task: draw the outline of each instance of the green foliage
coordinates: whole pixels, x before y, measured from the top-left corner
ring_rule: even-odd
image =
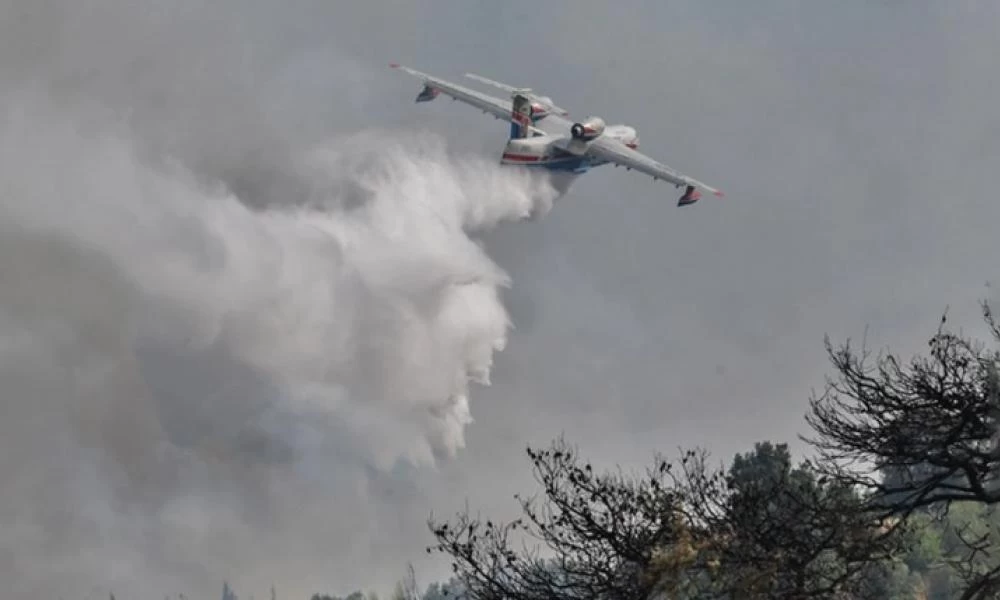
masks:
[[[936,566],[940,565],[943,557],[942,548],[942,532],[936,527],[932,517],[924,514],[920,514],[912,518],[911,523],[914,529],[909,551],[904,561],[911,571],[918,572],[925,572]]]
[[[965,589],[969,573],[981,575],[996,567],[996,559],[991,559],[987,553],[970,556],[969,541],[985,538],[1000,531],[1000,510],[972,502],[953,503],[947,513],[936,516],[922,511],[910,518],[905,550],[896,562],[887,564],[869,574],[874,588],[879,592],[873,596],[894,600],[915,599],[920,598],[948,600],[959,598]]]
[[[850,487],[821,479],[808,461],[794,466],[787,444],[756,443],[752,452],[735,456],[726,478],[728,490],[724,493],[726,521],[730,527],[722,556],[733,593],[753,593],[763,597],[824,598],[847,594],[857,597],[885,597],[870,593],[869,565],[888,558],[902,541],[894,531],[882,532],[863,511],[861,497]]]

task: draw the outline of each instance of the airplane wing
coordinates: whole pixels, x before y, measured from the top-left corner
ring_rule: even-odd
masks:
[[[431,100],[439,93],[443,93],[455,99],[470,105],[492,115],[498,119],[510,120],[512,116],[512,101],[508,99],[500,99],[429,75],[396,63],[391,63],[390,67],[400,70],[418,78],[424,82],[425,88],[417,98],[417,102]]]
[[[708,185],[678,172],[629,147],[617,140],[600,136],[587,144],[585,153],[596,158],[604,159],[617,165],[636,170],[651,176],[655,179],[663,179],[678,186],[699,187],[708,191],[719,197],[723,197],[724,193]]]
[[[530,93],[533,91],[529,88],[519,88],[472,73],[466,73],[465,76],[469,78],[504,90],[511,94],[518,92],[523,92]],[[534,99],[548,105],[550,110],[562,116],[569,116],[569,111],[554,104],[550,98],[543,96],[539,96],[531,94]]]

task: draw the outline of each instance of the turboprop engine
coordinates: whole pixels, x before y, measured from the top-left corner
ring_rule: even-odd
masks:
[[[598,117],[589,117],[581,122],[573,124],[571,128],[571,134],[574,139],[585,140],[591,140],[603,134],[605,128],[605,124],[604,120]]]

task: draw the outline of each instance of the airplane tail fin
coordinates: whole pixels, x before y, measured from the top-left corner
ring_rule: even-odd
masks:
[[[528,128],[532,121],[531,118],[532,109],[530,100],[527,96],[520,94],[513,94],[513,100],[510,132],[509,139],[522,139],[528,137]]]

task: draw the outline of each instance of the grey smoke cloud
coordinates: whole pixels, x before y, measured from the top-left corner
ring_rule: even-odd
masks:
[[[340,116],[358,111],[358,96],[321,89],[324,107],[295,88],[309,50],[265,41],[268,9],[187,3],[166,8],[108,2],[23,5],[6,9],[2,93],[0,306],[3,458],[0,473],[3,489],[0,577],[14,597],[75,596],[113,588],[120,597],[166,592],[209,593],[227,576],[239,582],[294,582],[302,592],[340,586],[391,534],[398,472],[452,457],[465,445],[470,385],[487,384],[494,353],[503,347],[511,323],[498,293],[509,277],[468,234],[550,207],[554,192],[536,177],[501,171],[491,160],[455,157],[435,134],[353,127],[335,136]],[[340,84],[367,75],[349,59],[323,65]],[[55,42],[34,47],[39,36]]]
[[[364,485],[367,467],[386,473],[399,459],[423,466],[454,455],[464,444],[470,382],[488,384],[493,355],[505,342],[510,321],[497,293],[508,277],[465,232],[523,218],[551,202],[553,192],[542,182],[477,159],[449,160],[436,138],[372,133],[331,142],[301,161],[316,201],[329,197],[330,207],[253,210],[222,189],[205,186],[179,166],[169,171],[143,163],[132,144],[117,131],[80,134],[73,121],[47,108],[43,98],[31,98],[2,129],[3,235],[0,306],[7,343],[3,362],[5,455],[22,457],[0,472],[11,512],[4,520],[35,524],[45,535],[26,544],[4,535],[5,550],[35,558],[11,575],[23,594],[68,593],[83,580],[115,582],[109,564],[59,576],[50,563],[78,555],[102,538],[110,547],[91,556],[112,563],[134,553],[142,531],[164,539],[143,543],[123,587],[135,590],[141,575],[160,582],[174,560],[206,577],[219,578],[234,549],[193,554],[178,536],[200,530],[204,536],[234,528],[247,538],[234,547],[273,540],[268,523],[281,522],[282,536],[316,536],[316,519],[358,523],[354,501],[333,514],[309,515],[316,502],[336,501],[344,491],[325,489],[341,461],[356,474],[345,483]],[[54,475],[63,468],[76,473],[65,480]],[[286,497],[287,489],[299,489],[299,501]],[[48,537],[51,547],[31,546]],[[186,565],[188,555],[205,564]],[[180,583],[193,572],[179,570]]]
[[[511,514],[511,494],[533,489],[522,448],[564,432],[598,462],[632,464],[679,445],[707,444],[721,458],[759,439],[790,440],[801,429],[805,398],[826,371],[821,336],[857,336],[870,324],[872,343],[917,351],[947,303],[952,322],[973,328],[983,282],[993,277],[998,211],[991,175],[998,144],[992,57],[997,55],[996,8],[971,4],[808,7],[782,2],[755,4],[553,2],[460,5],[436,2],[95,2],[0,2],[0,97],[3,103],[5,212],[0,265],[2,352],[0,567],[18,575],[12,594],[116,586],[122,599],[136,580],[146,592],[213,596],[228,576],[242,597],[276,583],[280,598],[390,584],[413,558],[422,583],[447,574],[446,566],[423,555],[426,517],[471,505],[498,517]],[[468,153],[492,160],[504,133],[502,125],[450,102],[413,106],[414,83],[385,69],[392,59],[449,77],[469,70],[546,93],[564,107],[636,125],[649,154],[727,190],[726,202],[706,198],[690,211],[675,211],[671,188],[613,169],[591,173],[545,219],[485,232],[487,256],[456,237],[442,247],[393,220],[395,200],[427,193],[406,164],[446,170],[436,183],[453,200],[494,176],[465,173]],[[369,334],[428,308],[441,280],[419,275],[427,263],[500,281],[508,272],[512,287],[502,295],[515,328],[491,373],[492,387],[473,390],[462,450],[433,469],[402,462],[380,471],[395,456],[425,458],[447,450],[464,412],[445,407],[452,420],[384,401],[360,407],[345,390],[288,387],[289,380],[338,375],[324,370],[316,349],[342,346],[323,317],[372,309],[357,331]],[[343,228],[342,238],[378,244],[372,289],[389,293],[398,275],[412,293],[401,307],[351,303],[325,314],[309,302],[347,260],[309,220],[274,211],[289,205],[351,211],[378,196],[386,212],[353,213],[357,222],[384,225],[427,251],[393,256],[394,243]],[[406,150],[381,159],[377,143],[357,158],[344,150],[374,124]],[[137,189],[145,203],[117,203],[114,193]],[[423,212],[415,218],[438,233],[449,228]],[[300,312],[321,323],[314,330],[287,317]],[[397,399],[396,388],[374,386],[371,395]],[[351,371],[355,382],[374,381],[374,371]],[[373,182],[407,193],[379,196]],[[381,269],[401,257],[412,269]],[[417,390],[428,398],[444,379]],[[351,290],[373,291],[347,276]],[[288,325],[297,336],[274,335]]]

